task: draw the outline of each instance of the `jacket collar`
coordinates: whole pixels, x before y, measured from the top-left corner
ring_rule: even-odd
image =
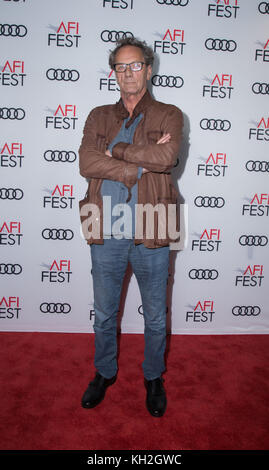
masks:
[[[149,91],[147,89],[145,93],[137,104],[133,112],[132,117],[127,123],[127,127],[129,127],[134,120],[139,114],[144,112],[148,106],[152,103],[153,99]],[[116,104],[116,111],[117,117],[123,120],[129,116],[129,114],[124,105],[123,102],[122,97]]]

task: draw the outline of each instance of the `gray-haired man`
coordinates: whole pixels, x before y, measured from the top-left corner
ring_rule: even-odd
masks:
[[[169,260],[169,243],[175,240],[169,234],[167,208],[171,205],[176,205],[177,194],[171,179],[171,170],[175,164],[178,154],[182,133],[183,120],[181,111],[175,106],[162,103],[153,99],[147,88],[147,83],[151,76],[154,55],[152,49],[142,42],[134,38],[128,38],[118,42],[109,59],[110,66],[115,72],[121,95],[120,101],[115,104],[97,107],[91,111],[86,121],[80,151],[80,172],[82,176],[90,179],[87,197],[84,203],[97,206],[101,217],[89,218],[87,241],[91,248],[95,317],[94,327],[95,335],[95,358],[94,363],[97,371],[94,380],[90,382],[82,398],[82,407],[93,408],[104,398],[107,387],[115,382],[117,373],[117,320],[122,284],[128,262],[130,263],[138,283],[142,300],[145,325],[145,355],[143,365],[146,390],[146,406],[152,416],[158,417],[164,414],[166,407],[166,395],[163,385],[162,374],[165,370],[164,357],[166,342],[166,294]],[[144,214],[139,216],[137,208],[147,205],[154,209],[159,205],[163,210],[160,216],[153,215],[150,237],[143,224]],[[109,197],[112,213],[106,220],[104,206]],[[124,231],[119,216],[121,211],[126,214]]]

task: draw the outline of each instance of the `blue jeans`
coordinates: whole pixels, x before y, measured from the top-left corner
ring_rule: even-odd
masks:
[[[152,380],[160,376],[165,369],[164,358],[166,343],[166,296],[169,261],[169,246],[152,249],[146,248],[143,244],[135,245],[133,240],[124,238],[119,240],[113,238],[104,240],[104,245],[91,244],[92,269],[95,317],[94,325],[95,339],[95,355],[94,364],[99,373],[109,379],[117,373],[117,315],[119,308],[123,279],[129,262],[136,277],[140,291],[143,308],[145,345],[143,367],[144,377],[148,380]],[[138,314],[135,307],[134,314]]]

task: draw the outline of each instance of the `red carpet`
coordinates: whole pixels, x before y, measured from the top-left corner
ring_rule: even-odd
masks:
[[[265,450],[269,448],[269,376],[268,372],[269,356],[269,335],[195,335],[171,336],[168,340],[167,371],[164,377],[168,400],[166,415],[159,419],[151,417],[145,407],[145,394],[141,364],[143,357],[143,335],[121,334],[118,381],[107,392],[104,402],[91,411],[80,407],[81,395],[94,373],[92,362],[94,335],[46,333],[5,333],[0,333],[1,345],[1,450],[8,450],[206,450]]]

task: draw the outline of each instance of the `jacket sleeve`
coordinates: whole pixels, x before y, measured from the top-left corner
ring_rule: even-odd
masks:
[[[176,163],[177,158],[182,137],[183,123],[183,116],[181,110],[175,106],[170,105],[162,121],[161,126],[162,134],[170,133],[171,137],[170,142],[163,144],[152,143],[143,145],[139,144],[128,144],[120,142],[114,146],[112,154],[114,158],[123,161],[136,164],[138,166],[143,167],[152,172],[170,172]]]
[[[86,178],[95,178],[108,179],[124,183],[129,189],[136,183],[138,175],[138,170],[137,165],[133,164],[134,163],[119,160],[113,157],[110,157],[105,154],[105,143],[103,142],[101,146],[98,140],[99,136],[97,127],[97,121],[100,123],[100,116],[96,119],[99,112],[98,108],[94,108],[88,116],[84,127],[82,141],[79,150],[79,167],[81,175]]]
[[[170,142],[163,144],[152,143],[143,145],[139,144],[127,144],[120,142],[114,146],[112,154],[115,159],[122,160],[126,162],[133,163],[150,171],[159,173],[168,172],[173,168],[176,162],[182,137],[183,121],[183,116],[181,110],[175,106],[170,105],[161,124],[162,134],[171,133],[171,138]]]

